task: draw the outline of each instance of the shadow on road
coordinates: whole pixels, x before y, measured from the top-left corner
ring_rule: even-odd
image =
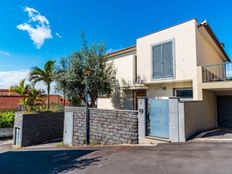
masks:
[[[49,151],[12,151],[0,154],[0,173],[3,174],[50,174],[65,173],[72,170],[77,169],[83,169],[87,167],[92,165],[96,165],[96,162],[100,161],[100,157],[88,158],[84,158],[84,156],[95,151],[93,150],[51,150]]]

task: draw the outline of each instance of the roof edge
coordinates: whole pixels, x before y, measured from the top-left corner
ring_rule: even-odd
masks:
[[[198,24],[198,27],[204,27],[211,37],[218,47],[219,49],[225,57],[227,60],[228,61],[230,62],[231,61],[225,50],[222,46],[219,40],[208,23],[205,19],[202,23]]]
[[[148,36],[154,34],[158,33],[165,30],[178,26],[191,21],[195,21],[198,22],[197,18],[191,18],[191,19],[183,21],[184,22],[180,22],[176,24],[174,24],[169,26],[158,30],[147,34],[139,37],[138,36],[137,40]]]
[[[104,58],[108,58],[122,54],[127,53],[133,51],[137,50],[136,49],[136,45],[134,45],[132,46],[118,50],[105,55]]]

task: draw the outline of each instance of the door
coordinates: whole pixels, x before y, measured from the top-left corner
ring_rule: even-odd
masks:
[[[63,140],[65,145],[72,145],[73,133],[73,113],[71,112],[65,112],[64,125],[64,133],[63,137],[64,135],[63,139],[65,140]]]
[[[224,128],[232,128],[232,96],[218,96],[217,98],[217,102],[218,118],[218,126]]]
[[[150,130],[149,131],[148,135],[162,138],[169,139],[169,100],[167,99],[149,99],[148,102],[148,111],[149,121],[148,125]]]
[[[140,91],[135,91],[134,94],[134,110],[138,110],[138,98],[141,97],[145,97],[146,95],[146,91],[144,90]]]
[[[21,129],[16,127],[15,128],[14,132],[15,130],[14,135],[14,145],[19,146],[21,146]]]

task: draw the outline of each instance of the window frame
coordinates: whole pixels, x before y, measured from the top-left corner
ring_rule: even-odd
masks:
[[[176,66],[175,51],[175,39],[173,39],[175,38],[159,42],[156,43],[151,45],[150,50],[151,54],[150,58],[151,56],[151,67],[150,65],[151,69],[151,81],[167,80],[166,79],[168,80],[177,78],[176,77]],[[164,77],[166,76],[155,78],[153,76],[153,67],[154,69],[153,62],[153,47],[158,46],[169,42],[172,42],[172,48],[173,64],[173,74],[172,76],[168,76]]]
[[[177,97],[183,100],[183,99],[186,100],[192,100],[193,98],[193,88],[191,87],[187,87],[183,88],[173,88],[173,96],[176,97]],[[191,90],[192,92],[192,97],[187,98],[185,97],[186,98],[182,97],[178,97],[176,94],[177,89],[178,90],[183,90],[181,91],[186,90]]]

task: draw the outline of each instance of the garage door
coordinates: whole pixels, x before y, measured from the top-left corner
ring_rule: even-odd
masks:
[[[228,128],[232,128],[232,96],[219,96],[217,97],[218,113],[218,126],[221,127]]]

